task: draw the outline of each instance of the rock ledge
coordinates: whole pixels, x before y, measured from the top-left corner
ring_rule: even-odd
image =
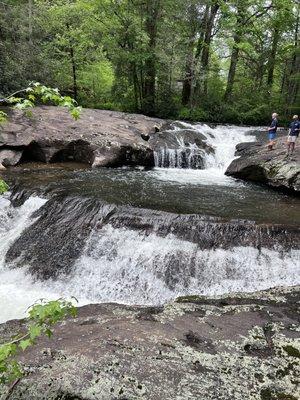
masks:
[[[256,142],[252,143],[243,143],[237,146],[236,154],[240,158],[234,159],[226,171],[226,175],[245,180],[266,184],[271,187],[298,194],[300,193],[300,146],[298,143],[293,157],[287,157],[286,142],[286,138],[281,137],[277,141],[277,147],[272,151],[268,151],[265,143]]]
[[[68,320],[55,327],[53,339],[41,338],[35,347],[26,350],[20,358],[29,374],[14,387],[9,400],[67,399],[80,400],[146,399],[153,400],[186,400],[190,399],[227,400],[257,399],[262,400],[294,400],[298,399],[297,385],[300,369],[299,311],[300,287],[286,289],[277,289],[251,294],[239,294],[215,298],[193,296],[181,298],[176,302],[160,307],[144,307],[113,304],[90,305],[80,308],[77,318]],[[1,341],[7,340],[23,327],[23,321],[12,321],[0,326]],[[2,387],[2,394],[7,389]]]
[[[9,122],[0,125],[0,162],[4,167],[13,166],[26,161],[57,162],[73,161],[85,163],[98,167],[104,166],[113,167],[125,165],[131,165],[154,166],[153,152],[147,141],[143,140],[141,136],[149,136],[158,127],[162,124],[161,120],[147,117],[142,115],[100,110],[84,109],[79,120],[75,122],[65,108],[40,106],[32,109],[32,117],[26,117],[22,112],[9,110]]]

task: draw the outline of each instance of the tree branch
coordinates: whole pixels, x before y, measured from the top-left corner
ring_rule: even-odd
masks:
[[[17,94],[22,93],[27,91],[27,87],[26,89],[22,89],[15,92],[9,95],[8,96],[1,99],[0,98],[0,102],[6,102],[11,98],[15,96]]]

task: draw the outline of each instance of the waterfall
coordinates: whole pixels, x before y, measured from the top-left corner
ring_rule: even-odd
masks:
[[[173,124],[173,129],[163,132],[162,141],[165,133],[167,138],[167,142],[155,148],[154,154],[155,162],[155,166],[161,168],[166,168],[209,169],[216,169],[224,172],[229,164],[234,158],[235,148],[238,143],[255,141],[256,137],[248,134],[253,128],[230,126],[217,126],[213,128],[205,124],[191,124],[182,122],[178,122]],[[207,146],[199,147],[199,142],[197,145],[197,137]],[[171,147],[167,144],[171,138]],[[189,142],[192,138],[193,142]]]
[[[152,171],[105,170],[104,179],[101,170],[81,171],[65,177],[63,183],[55,188],[53,176],[43,192],[30,188],[13,189],[13,195],[0,196],[0,323],[9,319],[23,317],[28,307],[40,298],[52,299],[75,296],[81,305],[93,302],[120,302],[130,304],[159,305],[182,295],[193,294],[214,295],[238,291],[248,292],[275,286],[299,284],[300,268],[300,231],[292,219],[298,210],[296,202],[261,188],[256,189],[225,176],[224,171],[233,158],[237,143],[256,140],[249,134],[250,128],[222,126],[212,128],[204,124],[194,125],[177,122],[172,129],[158,135],[154,144],[156,168]],[[281,219],[275,224],[274,209],[267,219],[261,218],[269,208],[269,204],[283,205]],[[191,214],[186,214],[191,197],[196,203]],[[244,214],[238,213],[246,204],[252,212]],[[201,202],[211,206],[203,211]],[[106,198],[103,192],[115,194]],[[253,219],[261,224],[249,221],[245,218]],[[37,193],[42,197],[32,196]]]
[[[176,168],[199,169],[203,168],[203,164],[202,159],[205,154],[204,150],[200,149],[195,143],[191,143],[185,144],[182,137],[177,137],[178,148],[171,149],[171,148],[164,147],[154,152],[155,167],[159,167]]]

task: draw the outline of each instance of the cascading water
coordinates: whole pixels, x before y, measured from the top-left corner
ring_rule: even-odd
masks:
[[[24,316],[27,308],[39,298],[54,298],[76,296],[81,304],[93,302],[121,302],[131,304],[161,304],[180,295],[191,294],[213,295],[234,291],[251,291],[279,285],[293,285],[299,283],[300,267],[299,231],[269,226],[257,226],[252,223],[231,223],[192,215],[170,214],[164,212],[126,206],[105,205],[95,198],[69,197],[64,196],[47,200],[37,197],[31,197],[20,207],[12,207],[8,197],[0,197],[0,322]],[[238,188],[240,184],[224,175],[224,169],[234,156],[235,145],[240,142],[254,140],[254,136],[245,136],[247,129],[228,127],[211,128],[205,125],[181,124],[181,128],[195,130],[206,137],[207,150],[201,149],[206,169],[197,171],[190,169],[159,169],[143,173],[151,177],[154,187],[158,181],[172,181],[178,192],[188,180],[194,185],[205,185]],[[178,153],[171,163],[172,167],[180,166]],[[83,190],[86,197],[86,181],[87,173],[84,180]],[[160,189],[160,198],[166,196]],[[214,147],[214,152],[209,151],[209,147]],[[215,201],[210,194],[209,201]]]
[[[177,142],[178,148],[173,148],[163,147],[158,150],[154,151],[155,166],[160,167],[176,168],[199,169],[203,168],[203,157],[205,157],[205,151],[199,148],[196,143],[185,143],[183,137],[175,136]],[[180,130],[175,128],[173,133]]]
[[[219,126],[212,128],[205,124],[192,124],[181,122],[173,124],[173,129],[165,132],[172,138],[172,147],[169,147],[168,143],[157,147],[155,151],[155,167],[199,169],[216,169],[224,171],[234,157],[235,148],[238,143],[255,141],[255,136],[249,135],[246,136],[247,132],[253,131],[253,128],[226,126]],[[206,144],[205,148],[200,148],[196,138],[200,138],[200,142]],[[203,161],[201,164],[200,157]],[[191,143],[191,136],[193,141]]]

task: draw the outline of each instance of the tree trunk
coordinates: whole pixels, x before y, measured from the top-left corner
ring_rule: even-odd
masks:
[[[289,112],[294,114],[299,113],[300,109],[299,105],[300,103],[300,78],[299,80],[300,72],[300,57],[299,40],[300,8],[299,4],[298,4],[294,38],[294,51],[291,64],[291,68],[289,78],[289,82],[287,94],[288,98],[287,104],[289,105]]]
[[[207,85],[209,65],[210,51],[210,47],[211,43],[212,33],[216,16],[220,5],[216,3],[211,6],[210,11],[209,17],[207,21],[206,31],[205,32],[204,43],[201,58],[201,80],[202,86],[200,90],[203,96],[207,96]]]
[[[33,24],[32,23],[33,14],[32,13],[32,0],[28,0],[28,39],[30,44],[32,44]]]
[[[70,56],[72,68],[73,86],[73,96],[76,101],[78,100],[78,95],[77,78],[77,72],[75,60],[74,53],[74,49],[72,45],[70,47]]]
[[[187,57],[186,62],[185,71],[185,75],[183,83],[182,96],[182,104],[187,106],[190,102],[192,89],[194,73],[194,54],[195,38],[190,38],[189,48]]]
[[[271,90],[273,85],[274,77],[274,72],[276,59],[278,43],[279,41],[279,31],[278,27],[275,27],[274,30],[272,44],[270,55],[268,61],[268,66],[267,85],[270,89]]]
[[[157,37],[158,21],[159,12],[160,8],[160,0],[148,0],[146,3],[146,16],[145,29],[149,39],[148,48],[148,56],[145,62],[144,73],[145,73],[144,78],[143,108],[143,112],[149,115],[154,115],[155,111],[155,93],[156,71],[156,56],[155,54]]]
[[[195,67],[195,62],[196,58],[194,52],[195,54],[196,38],[198,25],[197,20],[198,16],[198,12],[197,8],[195,4],[191,4],[189,8],[189,17],[188,22],[190,30],[188,40],[188,48],[186,61],[184,81],[183,80],[182,99],[182,104],[187,105],[191,103],[193,87],[194,83]]]
[[[230,65],[227,82],[226,90],[224,96],[224,98],[225,102],[229,102],[231,100],[233,89],[235,79],[236,69],[238,61],[239,55],[239,45],[241,41],[241,37],[239,33],[236,33],[234,37],[234,44],[231,57]]]
[[[243,17],[246,10],[243,9],[243,5],[239,2],[237,7],[236,22],[236,29],[234,35],[234,42],[231,56],[230,65],[227,81],[227,84],[224,96],[224,102],[230,102],[232,96],[235,79],[236,70],[239,58],[239,45],[242,40],[242,28],[244,19]]]

